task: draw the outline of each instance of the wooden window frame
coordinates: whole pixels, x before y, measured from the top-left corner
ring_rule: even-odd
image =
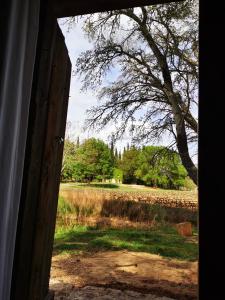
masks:
[[[219,99],[223,96],[223,91],[219,88],[214,90],[212,86],[224,86],[224,70],[214,63],[215,58],[218,53],[218,47],[212,47],[211,42],[208,37],[208,32],[213,29],[216,33],[215,36],[219,39],[224,23],[224,19],[220,13],[221,18],[217,18],[215,23],[210,23],[209,15],[205,13],[205,8],[212,12],[216,12],[219,7],[207,6],[206,1],[203,5],[204,0],[200,0],[200,56],[199,60],[200,77],[199,124],[199,226],[200,257],[199,270],[199,300],[206,300],[219,299],[224,293],[224,271],[216,265],[212,259],[214,257],[221,256],[225,249],[223,245],[219,249],[210,247],[215,241],[208,231],[220,231],[223,225],[224,202],[217,206],[212,206],[208,199],[215,197],[215,188],[220,197],[224,195],[222,178],[218,178],[213,187],[211,184],[215,178],[215,174],[218,169],[218,165],[224,166],[223,151],[222,126],[223,117],[221,109],[215,105],[212,107],[211,101],[212,97]],[[44,39],[53,37],[54,28],[53,24],[57,18],[72,16],[109,10],[161,3],[174,2],[170,0],[97,0],[93,1],[87,0],[57,0],[47,1],[41,0],[40,26],[37,53],[36,64],[39,64],[39,56]],[[24,256],[23,250],[20,243],[21,237],[25,235],[30,244],[30,255],[32,260],[32,253],[34,253],[32,231],[24,228],[24,224],[29,225],[33,228],[39,226],[36,221],[35,217],[37,213],[36,209],[38,203],[33,202],[33,218],[27,218],[28,213],[24,209],[31,203],[26,203],[22,198],[26,195],[28,187],[27,180],[32,174],[26,171],[35,158],[31,150],[31,142],[34,135],[38,134],[40,137],[40,145],[43,145],[43,136],[41,136],[48,128],[44,125],[40,130],[34,127],[33,119],[38,114],[36,102],[33,106],[31,102],[30,117],[27,141],[24,176],[17,236],[16,249],[13,274],[14,281],[12,285],[12,300],[20,300],[14,292],[16,285],[18,288],[18,279],[20,276],[21,290],[27,290],[27,283],[22,282],[23,278],[19,269],[20,263]],[[27,263],[22,271],[22,273],[30,274],[31,264]],[[208,132],[214,132],[215,145],[211,143],[208,137]],[[37,193],[40,186],[37,182],[34,188],[34,193]],[[33,91],[36,87],[35,85],[36,75],[34,72],[34,78]],[[210,153],[216,152],[216,157],[211,158]],[[32,300],[31,296],[27,296],[24,300]],[[209,74],[218,74],[218,77],[213,77]],[[41,165],[35,171],[38,175]],[[50,299],[51,295],[49,294],[44,297]],[[22,230],[27,230],[26,235]],[[209,120],[212,120],[209,125]]]

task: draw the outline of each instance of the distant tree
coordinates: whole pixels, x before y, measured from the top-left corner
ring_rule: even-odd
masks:
[[[115,148],[114,157],[115,155],[116,160],[118,160],[118,156],[119,157],[117,148]]]
[[[74,170],[75,160],[76,146],[73,142],[68,139],[66,139],[64,143],[64,147],[62,164],[61,173],[61,180],[72,180],[73,178],[73,174]]]
[[[78,135],[76,143],[76,147],[79,148],[80,144],[79,136]]]
[[[124,155],[126,151],[126,147],[124,146],[123,150],[123,154],[121,155]]]
[[[118,162],[120,162],[122,158],[121,150],[120,152],[119,150],[118,157]]]
[[[115,136],[112,136],[110,144],[110,148],[111,158],[114,166],[116,163],[115,152],[114,137]]]
[[[119,154],[117,148],[115,148],[114,155],[114,166],[117,167],[118,167],[119,161]]]
[[[102,141],[98,139],[91,138],[84,141],[76,151],[75,155],[74,176],[75,180],[80,181],[85,181],[90,182],[94,180],[98,180],[102,181],[103,180],[112,178],[113,174],[113,163],[110,148]]]
[[[137,168],[135,172],[135,176],[139,179],[143,181],[146,185],[165,188],[178,189],[185,185],[185,180],[187,176],[187,172],[182,164],[179,156],[176,152],[169,149],[165,147],[159,146],[145,146],[139,153],[137,163]]]
[[[122,183],[123,179],[123,172],[122,170],[118,168],[114,168],[113,177],[115,179],[116,183]]]
[[[135,147],[131,147],[130,149],[125,151],[123,154],[122,160],[120,161],[119,166],[123,173],[123,183],[137,183],[137,178],[135,174],[136,168],[137,170],[138,156],[139,152]]]

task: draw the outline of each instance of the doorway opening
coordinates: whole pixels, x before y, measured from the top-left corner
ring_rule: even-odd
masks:
[[[186,28],[181,26],[182,20],[177,20],[175,8],[183,4],[170,4],[162,6],[147,7],[115,11],[83,17],[83,25],[92,42],[88,43],[84,38],[79,19],[60,20],[59,23],[64,33],[75,73],[71,80],[70,99],[61,181],[51,275],[50,288],[56,291],[56,298],[70,299],[77,294],[83,297],[100,299],[107,295],[113,299],[127,299],[157,296],[166,296],[172,299],[181,299],[185,295],[191,299],[197,299],[197,261],[198,257],[197,218],[198,211],[196,186],[190,178],[192,174],[183,166],[176,143],[178,138],[171,108],[165,101],[166,92],[159,82],[165,82],[164,75],[157,63],[157,52],[149,36],[145,39],[141,26],[149,21],[160,53],[165,55],[174,88],[184,102],[179,102],[179,107],[185,109],[187,140],[193,146],[188,148],[193,157],[197,151],[195,126],[197,111],[197,98],[198,83],[196,70],[197,38],[194,19],[184,14]],[[97,133],[93,131],[81,132],[85,110],[89,108],[89,120],[86,126],[105,124],[104,131]],[[93,90],[89,94],[74,94],[79,90],[77,74],[78,70],[83,77],[86,86]],[[101,107],[93,95],[94,90],[101,94],[103,103]],[[132,16],[141,16],[139,25]],[[174,24],[174,19],[178,22],[172,30],[168,24]],[[71,27],[76,22],[77,32]],[[110,69],[107,59],[113,61]],[[128,138],[121,141],[122,134]],[[77,61],[76,71],[73,60]],[[111,27],[106,23],[112,20]],[[78,119],[72,119],[75,113]]]

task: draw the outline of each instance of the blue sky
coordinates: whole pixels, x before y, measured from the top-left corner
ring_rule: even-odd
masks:
[[[97,99],[93,92],[88,91],[84,93],[80,91],[82,84],[78,76],[73,74],[71,78],[70,93],[68,112],[67,121],[71,122],[71,128],[67,132],[71,138],[75,139],[79,136],[81,141],[82,140],[89,137],[94,137],[102,139],[106,142],[109,142],[109,137],[111,133],[115,128],[112,123],[108,125],[105,129],[100,132],[90,131],[83,132],[82,128],[86,117],[86,110],[97,104]],[[75,69],[76,60],[81,52],[92,48],[92,44],[88,42],[88,39],[84,37],[84,34],[82,30],[82,22],[75,23],[68,32],[68,24],[65,24],[65,19],[60,19],[59,22],[60,27],[65,37],[65,41],[67,46],[73,70]],[[125,135],[123,140],[117,142],[116,146],[121,150],[126,146],[128,142],[131,142],[129,135]],[[118,71],[114,68],[111,73],[108,77],[108,80],[112,80],[118,75]]]

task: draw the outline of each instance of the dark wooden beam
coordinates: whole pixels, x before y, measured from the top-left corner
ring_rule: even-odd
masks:
[[[57,17],[59,18],[79,15],[93,13],[97,12],[108,11],[118,9],[122,9],[130,7],[134,7],[150,5],[161,4],[172,2],[179,2],[184,0],[94,0],[96,1],[90,0],[52,0],[54,11]]]
[[[29,117],[28,133],[26,149],[26,157],[24,165],[23,183],[21,195],[20,210],[18,220],[16,246],[14,258],[13,278],[11,289],[11,300],[48,300],[53,299],[53,294],[48,292],[48,288],[56,215],[60,178],[60,174],[63,150],[63,142],[65,130],[69,92],[71,69],[71,65],[63,36],[57,24],[56,18],[49,11],[45,12],[48,9],[43,5],[38,41],[37,54],[35,66]]]

